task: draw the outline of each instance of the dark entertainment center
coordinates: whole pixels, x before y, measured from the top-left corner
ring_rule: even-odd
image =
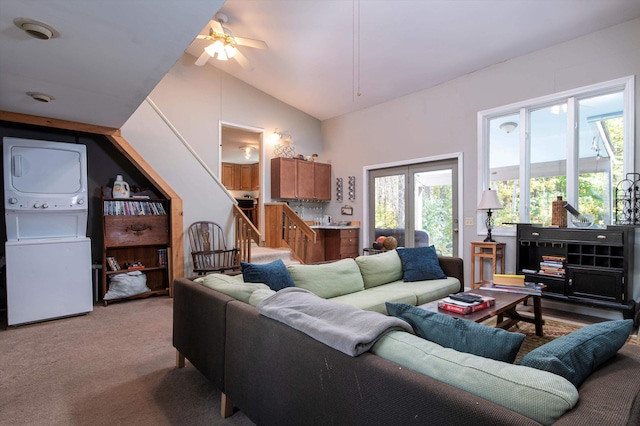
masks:
[[[635,228],[626,226],[609,226],[604,229],[552,228],[531,224],[519,224],[517,228],[517,243],[516,266],[518,273],[525,275],[525,281],[545,284],[546,288],[542,294],[543,298],[575,303],[595,307],[622,311],[624,318],[635,318],[638,323],[636,302],[632,299],[633,279],[634,243]],[[564,273],[557,276],[536,273],[542,268],[543,256],[548,257],[564,258]]]

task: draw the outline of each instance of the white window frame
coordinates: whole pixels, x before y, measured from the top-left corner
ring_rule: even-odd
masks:
[[[624,159],[623,170],[625,174],[634,172],[635,148],[634,132],[635,124],[634,75],[621,78],[549,95],[478,112],[477,119],[478,155],[478,181],[476,206],[480,201],[483,191],[489,187],[490,180],[489,143],[489,120],[507,115],[519,114],[522,125],[518,128],[520,144],[520,164],[526,165],[520,168],[519,177],[521,184],[527,188],[530,177],[530,141],[527,131],[530,127],[528,111],[567,102],[567,200],[570,204],[578,205],[578,145],[578,132],[576,116],[577,102],[582,99],[614,92],[623,91],[624,145]],[[519,223],[529,223],[530,191],[522,190],[520,194]],[[491,229],[494,236],[515,236],[515,227],[497,226]],[[486,229],[484,224],[485,212],[477,211],[477,235],[486,235]]]

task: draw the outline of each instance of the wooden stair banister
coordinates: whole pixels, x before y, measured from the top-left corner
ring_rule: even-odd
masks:
[[[278,248],[285,247],[291,249],[291,253],[293,258],[302,263],[306,257],[306,252],[310,242],[316,243],[316,233],[287,203],[269,203],[265,205],[265,242],[268,247]]]
[[[235,248],[240,250],[239,256],[241,261],[246,262],[251,262],[251,245],[252,241],[259,245],[260,241],[260,233],[238,205],[234,203],[233,208],[235,231]]]

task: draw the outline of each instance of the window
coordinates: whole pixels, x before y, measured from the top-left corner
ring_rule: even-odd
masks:
[[[615,186],[634,170],[633,121],[634,92],[633,77],[621,79],[527,101],[478,113],[479,138],[478,201],[484,188],[496,189],[504,209],[496,212],[493,235],[514,235],[513,223],[534,223],[551,226],[552,204],[560,195],[581,213],[594,214],[595,226],[602,227],[615,222]],[[478,234],[484,235],[483,220],[479,220]]]

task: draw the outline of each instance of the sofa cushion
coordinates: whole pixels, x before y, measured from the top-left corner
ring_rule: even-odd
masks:
[[[329,263],[314,265],[294,264],[287,267],[296,287],[304,288],[323,298],[330,298],[363,290],[364,286],[363,280],[358,267],[354,259],[349,258]]]
[[[397,281],[380,286],[368,289],[367,291],[389,291],[405,293],[403,292],[409,292],[415,295],[417,299],[416,303],[409,304],[419,305],[443,298],[449,295],[460,291],[460,283],[458,279],[451,277],[443,279],[411,282]]]
[[[230,276],[218,273],[215,273],[194,279],[194,281],[212,289],[220,292],[243,302],[248,303],[253,292],[259,289],[270,289],[266,284],[256,283],[244,283],[243,280],[242,275]]]
[[[567,380],[557,375],[534,369],[493,360],[449,349],[411,334],[398,331],[392,331],[381,338],[371,350],[372,353],[410,369],[473,394],[479,397],[512,410],[545,425],[553,423],[576,404],[579,396],[576,388]]]
[[[513,333],[497,328],[485,326],[471,321],[456,318],[435,312],[429,311],[405,304],[394,304],[388,303],[387,310],[390,314],[406,321],[412,326],[417,335],[442,346],[509,363],[513,363],[526,335],[519,333]]]
[[[369,288],[377,286],[402,279],[403,275],[402,263],[395,249],[375,255],[356,257],[355,261],[358,265],[362,276],[365,288]]]
[[[262,301],[276,293],[274,290],[268,289],[256,289],[251,295],[248,302],[251,305],[255,307],[256,306]]]
[[[336,297],[330,300],[347,304],[364,310],[378,312],[387,316],[388,314],[386,307],[386,302],[403,303],[414,305],[418,302],[414,293],[409,291],[396,291],[392,289],[385,291],[385,286],[380,286],[374,288]]]
[[[407,248],[399,248],[396,250],[401,260],[403,271],[403,277],[404,281],[409,282],[436,279],[442,279],[447,278],[440,266],[434,246],[429,247]]]
[[[607,321],[586,326],[574,332],[556,339],[532,351],[521,359],[519,364],[551,372],[566,378],[578,388],[584,380],[603,363],[615,355],[617,351],[621,348],[628,338],[633,325],[633,320],[627,320]]]
[[[270,263],[264,264],[257,264],[241,262],[241,266],[244,282],[255,283],[263,283],[269,286],[272,290],[277,291],[283,288],[292,287],[295,285],[284,263],[280,258]]]

